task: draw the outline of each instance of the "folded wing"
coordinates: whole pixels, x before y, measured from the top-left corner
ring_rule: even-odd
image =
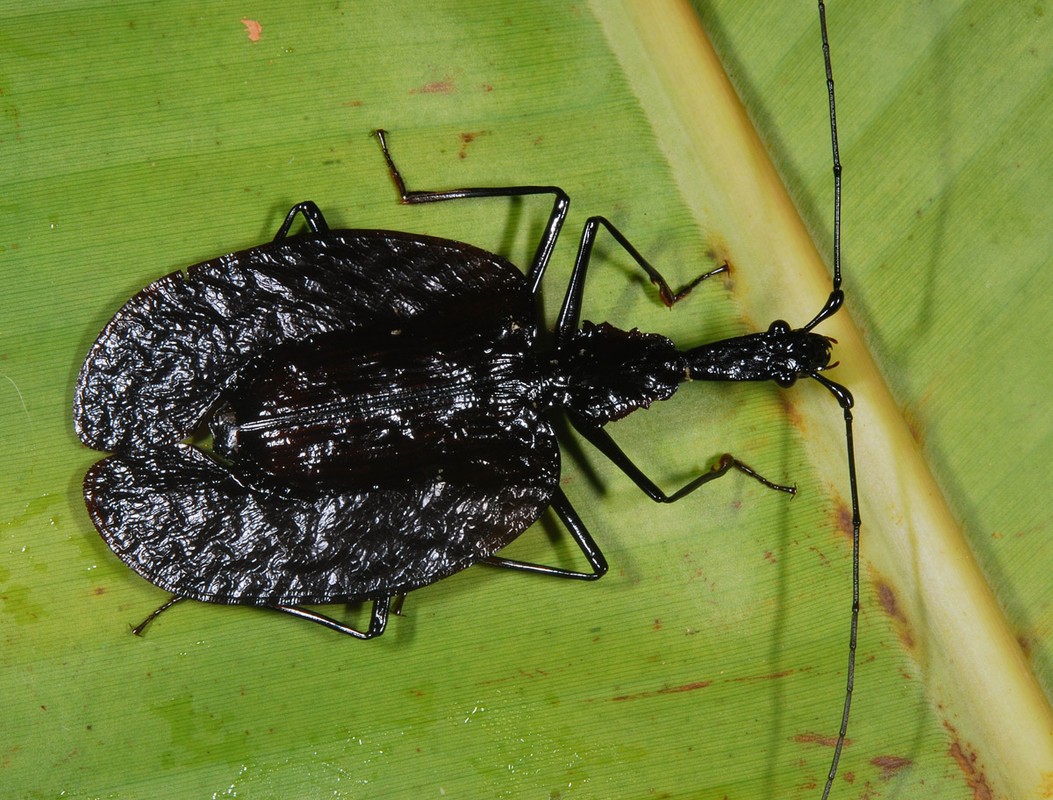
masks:
[[[525,295],[523,276],[514,266],[495,255],[459,243],[396,232],[370,231],[333,231],[322,237],[296,237],[224,256],[156,280],[127,302],[105,327],[86,358],[74,392],[74,425],[82,441],[92,448],[113,452],[128,452],[182,441],[196,429],[227,385],[247,363],[275,345],[326,332],[378,325],[403,326],[426,313],[461,313],[493,298]],[[441,314],[431,323],[441,325]]]
[[[422,481],[404,486],[351,493],[328,492],[309,497],[287,497],[275,503],[272,495],[242,484],[233,474],[193,447],[179,444],[150,453],[111,456],[95,464],[84,480],[89,513],[104,539],[120,558],[143,577],[174,594],[208,602],[259,605],[338,602],[397,595],[441,579],[497,551],[529,526],[547,507],[558,478],[558,452],[552,432],[546,429],[538,440],[538,471],[497,491],[474,487],[471,482]]]

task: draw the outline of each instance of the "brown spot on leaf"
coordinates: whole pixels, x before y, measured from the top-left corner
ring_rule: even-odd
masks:
[[[987,783],[985,775],[978,762],[978,755],[958,739],[958,732],[949,722],[944,721],[944,727],[951,733],[953,738],[948,752],[955,761],[962,772],[972,792],[974,800],[994,800],[995,795]]]
[[[1016,639],[1022,651],[1026,657],[1030,658],[1032,654],[1032,641],[1026,634],[1017,632]]]
[[[836,504],[836,515],[838,524],[838,528],[846,538],[852,541],[854,534],[853,514],[850,505],[838,501]]]
[[[903,410],[903,417],[912,438],[920,445],[924,446],[924,434],[922,426],[911,408],[905,407]]]
[[[795,673],[795,669],[787,669],[782,671],[760,675],[740,676],[728,679],[729,681],[739,683],[751,683],[787,677]]]
[[[699,681],[692,683],[669,687],[664,687],[658,690],[648,691],[627,695],[615,696],[610,699],[614,701],[621,701],[643,699],[663,695],[692,691],[710,686],[713,681]]]
[[[427,94],[431,93],[444,94],[448,94],[455,91],[455,85],[451,76],[446,76],[443,80],[430,82],[416,89],[410,90],[410,94]]]
[[[460,134],[461,146],[459,153],[459,158],[464,159],[466,158],[467,154],[468,145],[472,143],[476,138],[487,133],[487,131],[479,131],[475,132],[463,132]]]
[[[784,415],[792,426],[801,431],[805,430],[804,420],[797,407],[794,403],[790,392],[780,392],[777,396],[778,401],[782,407]]]
[[[871,764],[881,770],[881,780],[889,780],[899,771],[914,764],[913,760],[908,758],[895,756],[877,756],[871,759]]]
[[[837,737],[825,734],[813,733],[803,733],[794,735],[793,741],[797,743],[818,744],[829,747],[835,747],[837,742]],[[851,739],[845,738],[845,746],[851,745]]]
[[[881,580],[876,580],[874,584],[879,602],[889,617],[893,619],[896,624],[898,634],[905,647],[912,649],[914,645],[914,640],[908,619],[903,611],[899,606],[897,596],[890,585]]]
[[[976,754],[963,748],[959,742],[953,742],[948,752],[954,759],[965,776],[966,781],[973,793],[974,800],[993,800],[994,796],[991,789],[987,783],[985,775],[978,767]]]

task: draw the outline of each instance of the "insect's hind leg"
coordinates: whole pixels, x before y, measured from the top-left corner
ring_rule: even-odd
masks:
[[[528,285],[532,294],[537,294],[544,271],[550,260],[558,236],[566,217],[570,201],[568,196],[560,187],[531,185],[502,187],[480,187],[439,190],[412,191],[407,189],[404,179],[394,162],[387,143],[387,132],[381,128],[373,132],[379,143],[391,177],[399,192],[401,202],[405,204],[417,204],[452,200],[505,197],[520,197],[534,195],[550,194],[554,196],[554,204],[544,231],[527,274]]]
[[[558,577],[585,580],[596,580],[608,572],[608,564],[605,558],[562,490],[557,489],[550,506],[571,534],[592,568],[592,572],[584,572],[493,556],[479,562],[488,565]]]
[[[132,629],[132,633],[137,636],[141,636],[148,625],[161,614],[176,604],[187,599],[186,597],[178,595],[174,595],[156,609],[141,622]]]
[[[770,489],[796,495],[796,487],[774,483],[755,471],[746,464],[726,452],[712,469],[698,476],[676,491],[668,495],[632,461],[603,428],[573,418],[572,424],[583,436],[620,469],[649,497],[656,502],[667,503],[676,502],[706,484],[723,476],[733,469],[741,472]]]
[[[365,632],[344,624],[326,615],[297,606],[284,605],[268,606],[275,610],[287,613],[298,618],[318,624],[340,633],[346,634],[358,639],[365,640],[380,636],[384,632],[387,622],[391,597],[374,600],[369,627]]]
[[[322,234],[328,232],[329,226],[317,205],[312,201],[305,201],[295,205],[291,208],[275,236],[273,241],[279,241],[287,237],[297,216],[302,215],[308,227],[313,233]]]

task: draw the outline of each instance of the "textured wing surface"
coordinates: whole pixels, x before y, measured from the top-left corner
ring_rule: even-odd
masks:
[[[296,237],[227,255],[163,277],[143,289],[117,312],[90,350],[79,376],[74,399],[74,425],[83,443],[98,450],[125,452],[182,441],[197,427],[226,386],[246,364],[274,346],[322,333],[379,325],[398,327],[430,315],[441,325],[443,314],[455,314],[504,293],[525,297],[523,274],[496,255],[460,243],[403,233],[375,231],[333,231],[322,237]],[[529,324],[529,303],[523,302],[523,324]]]
[[[147,453],[111,456],[97,463],[85,477],[85,494],[89,512],[101,535],[122,560],[142,576],[174,594],[209,602],[260,605],[334,602],[396,595],[435,582],[497,551],[533,523],[548,506],[559,476],[559,451],[549,423],[525,409],[518,435],[526,439],[509,448],[519,454],[521,479],[494,487],[480,464],[478,476],[462,475],[456,482],[419,481],[400,486],[345,493],[324,492],[308,497],[276,497],[245,485],[223,467],[189,445],[176,445]]]

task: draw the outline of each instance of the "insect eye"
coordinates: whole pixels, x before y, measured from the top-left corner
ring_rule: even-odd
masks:
[[[769,327],[768,333],[781,336],[787,334],[792,330],[788,323],[783,320],[774,320]]]

